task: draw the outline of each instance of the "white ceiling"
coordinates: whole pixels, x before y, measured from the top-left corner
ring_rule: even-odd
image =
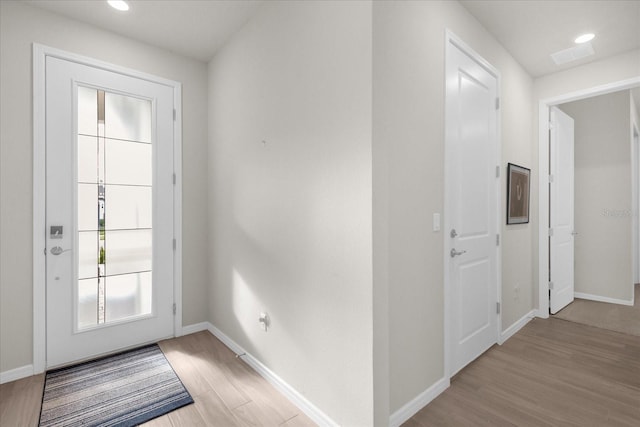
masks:
[[[245,24],[264,1],[255,0],[210,1],[192,0],[129,0],[130,8],[129,12],[120,12],[113,9],[103,0],[28,0],[27,3],[104,29],[202,61],[208,62],[229,37]]]
[[[461,0],[462,5],[478,19],[534,78],[635,49],[640,49],[640,0]],[[130,0],[131,10],[125,13],[110,8],[104,0],[27,0],[27,3],[157,46],[203,61],[208,62],[227,39],[250,19],[264,1],[248,0]],[[592,42],[596,55],[560,66],[554,65],[549,54],[574,46],[574,37],[585,32],[594,32],[597,36]]]
[[[640,0],[551,0],[461,0],[462,5],[480,21],[529,73],[534,78],[632,50],[640,48]],[[578,35],[592,31],[596,36],[592,43],[596,55],[559,66],[555,65],[549,55],[558,51],[575,46],[573,41]]]

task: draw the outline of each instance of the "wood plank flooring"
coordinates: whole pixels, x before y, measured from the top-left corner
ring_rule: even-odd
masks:
[[[640,338],[558,319],[534,319],[502,346],[495,346],[453,378],[451,387],[403,425],[407,427],[482,426],[565,426],[569,427],[586,426],[640,426]],[[161,342],[160,346],[183,382],[194,398],[195,403],[149,422],[146,427],[211,426],[279,426],[290,427],[313,426],[313,422],[207,331]],[[43,382],[43,374],[0,385],[0,426],[37,426]]]
[[[196,402],[146,423],[146,427],[210,426],[233,427],[270,426],[295,427],[316,426],[309,418],[251,368],[239,359],[235,358],[235,354],[207,331],[159,342],[160,347],[176,372]],[[0,385],[0,427],[38,426],[44,375],[37,375],[17,381]]]
[[[630,306],[587,300],[577,298],[553,317],[570,321],[637,336],[640,337],[640,284],[635,284],[635,291],[634,305]]]
[[[640,337],[633,336],[557,319],[534,319],[503,345],[493,347],[454,377],[449,388],[405,423],[404,427],[459,426],[599,426],[640,426]]]

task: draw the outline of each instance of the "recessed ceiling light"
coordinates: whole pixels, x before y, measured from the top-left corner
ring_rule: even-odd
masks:
[[[120,11],[127,11],[129,10],[129,6],[126,1],[122,0],[108,0],[108,4],[115,9],[116,9]]]
[[[581,44],[592,40],[595,36],[593,33],[587,33],[582,35],[581,35],[575,39],[575,43],[577,44]]]

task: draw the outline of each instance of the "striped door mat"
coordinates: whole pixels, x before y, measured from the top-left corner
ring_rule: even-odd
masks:
[[[58,426],[135,426],[191,403],[193,399],[175,373],[157,344],[148,346],[92,361],[47,372],[44,387],[40,423],[40,427]]]

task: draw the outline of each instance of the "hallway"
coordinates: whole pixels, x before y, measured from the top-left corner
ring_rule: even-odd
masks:
[[[554,318],[533,320],[503,345],[493,347],[454,377],[448,389],[403,425],[406,427],[485,426],[637,426],[640,422],[640,338]]]

